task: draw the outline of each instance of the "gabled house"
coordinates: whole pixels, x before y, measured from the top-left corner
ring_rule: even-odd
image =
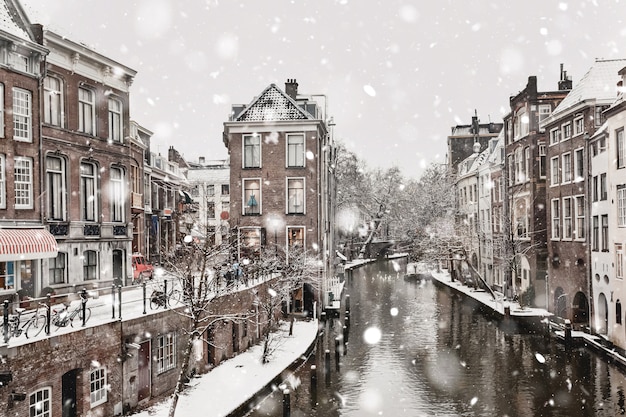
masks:
[[[256,261],[265,253],[285,248],[287,255],[295,247],[299,247],[309,253],[319,256],[323,266],[320,272],[324,278],[321,290],[325,298],[324,305],[331,301],[327,279],[333,276],[334,246],[334,176],[332,164],[335,157],[335,149],[332,142],[331,125],[327,119],[325,95],[299,95],[297,80],[287,80],[284,91],[273,83],[247,105],[233,105],[230,120],[224,123],[223,141],[230,155],[230,226],[235,229],[236,241],[233,259]],[[304,308],[311,313],[313,299],[307,296],[305,291]]]
[[[548,118],[539,124],[548,134],[547,142],[546,159],[548,163],[546,197],[548,240],[548,310],[561,317],[569,319],[577,326],[588,326],[590,317],[590,263],[592,259],[589,236],[590,213],[589,196],[595,181],[590,176],[588,141],[604,123],[604,112],[616,99],[616,85],[619,80],[618,71],[626,65],[626,59],[611,60],[597,60]],[[609,251],[609,231],[608,218],[599,217],[600,251]]]

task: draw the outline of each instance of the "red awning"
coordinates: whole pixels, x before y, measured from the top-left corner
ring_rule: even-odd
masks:
[[[5,228],[0,228],[0,261],[11,261],[50,258],[57,257],[58,249],[57,243],[53,235],[45,229],[41,228],[34,229],[20,228],[11,229]]]

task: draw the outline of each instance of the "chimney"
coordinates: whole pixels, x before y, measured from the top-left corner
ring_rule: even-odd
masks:
[[[572,83],[571,78],[567,76],[567,71],[564,71],[564,65],[562,62],[560,65],[560,80],[558,83],[558,89],[559,91],[566,90],[571,90],[572,88]]]
[[[204,165],[205,163],[205,157],[201,156],[199,158],[199,164]]]
[[[285,93],[293,99],[296,100],[296,99],[298,92],[298,84],[295,79],[287,79],[287,81],[285,84]]]

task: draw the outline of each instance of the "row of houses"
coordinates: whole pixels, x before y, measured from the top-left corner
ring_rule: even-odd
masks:
[[[509,98],[510,110],[499,124],[480,124],[476,115],[470,125],[454,126],[448,140],[449,164],[456,176],[457,228],[467,247],[468,260],[488,284],[508,297],[519,297],[522,303],[544,308],[560,317],[569,319],[577,326],[603,335],[615,345],[626,347],[626,330],[622,305],[626,295],[624,284],[624,246],[626,242],[626,172],[624,132],[625,119],[623,85],[626,74],[626,59],[596,60],[584,76],[574,85],[561,65],[561,76],[556,90],[538,91],[536,76],[530,76],[526,86],[517,94]]]
[[[85,287],[91,294],[110,295],[111,285],[131,285],[133,253],[142,253],[153,263],[164,263],[193,238],[224,247],[224,262],[255,262],[268,253],[305,252],[319,259],[319,286],[305,287],[294,294],[294,308],[309,312],[328,306],[334,298],[328,283],[334,272],[334,164],[336,156],[326,94],[299,94],[296,79],[288,79],[283,90],[273,83],[246,104],[233,105],[230,117],[224,122],[223,141],[230,156],[225,160],[188,161],[172,146],[164,156],[151,148],[152,131],[130,118],[130,90],[136,71],[60,34],[31,23],[17,0],[2,0],[0,10],[0,300],[11,300],[11,311],[23,300],[52,293],[68,297]],[[186,318],[170,310],[157,313],[109,320],[77,330],[34,340],[6,339],[0,345],[0,410],[15,415],[119,415],[173,390],[188,340]],[[243,319],[217,322],[200,338],[209,342],[197,346],[195,371],[203,372],[256,342],[266,330],[270,313],[258,310],[272,282],[267,282],[224,296],[212,303],[211,314],[226,313]]]

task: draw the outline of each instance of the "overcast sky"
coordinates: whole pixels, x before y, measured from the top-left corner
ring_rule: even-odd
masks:
[[[131,89],[131,118],[153,132],[153,151],[165,154],[171,144],[189,160],[227,158],[227,152],[222,142],[223,123],[228,117],[231,104],[248,103],[273,82],[283,89],[287,78],[297,78],[300,93],[328,95],[329,114],[336,121],[335,134],[372,167],[398,165],[407,176],[418,177],[427,163],[445,160],[447,135],[455,124],[469,124],[475,108],[482,122],[500,122],[507,111],[509,97],[524,88],[529,75],[537,75],[540,90],[556,90],[559,77],[559,66],[562,62],[576,84],[597,58],[626,58],[625,1],[555,1],[537,0],[519,1],[287,0],[22,0],[31,21],[88,46],[138,71]]]

